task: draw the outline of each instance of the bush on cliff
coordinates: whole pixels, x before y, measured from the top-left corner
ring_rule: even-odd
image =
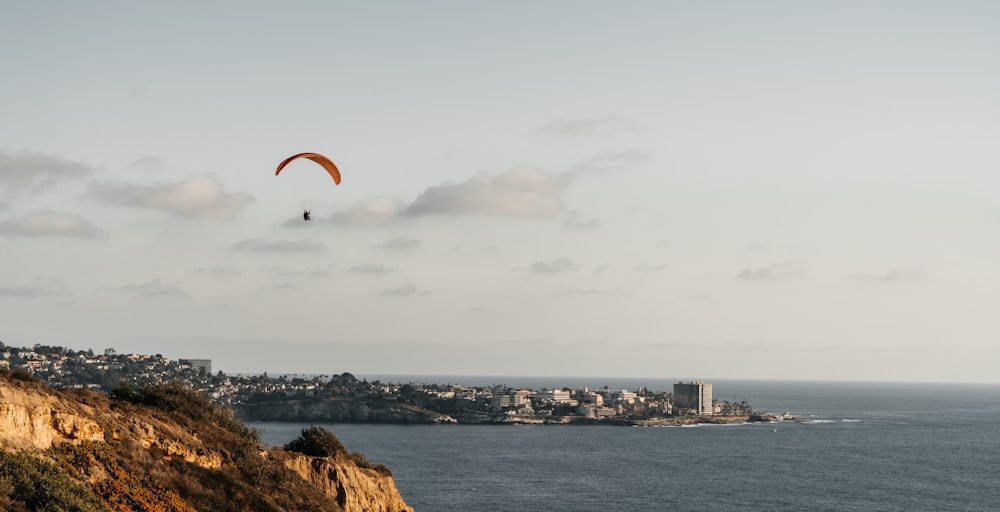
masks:
[[[349,458],[360,468],[373,470],[385,476],[391,477],[392,473],[389,468],[382,464],[373,463],[361,452],[349,452],[332,432],[318,426],[311,426],[303,429],[300,435],[285,445],[285,450],[301,453],[309,456],[320,457]]]
[[[235,417],[231,410],[218,407],[201,394],[178,382],[150,384],[135,386],[123,381],[109,393],[110,399],[150,406],[165,412],[183,415],[194,421],[214,423],[248,441],[259,442],[260,431],[249,428]]]
[[[286,450],[292,451],[315,457],[335,457],[342,456],[347,454],[347,450],[335,435],[331,432],[319,426],[310,426],[302,430],[299,436],[288,443],[285,447]]]
[[[253,437],[255,432],[232,420],[231,411],[214,406],[199,393],[175,384],[136,387],[119,385],[111,401],[107,395],[86,390],[52,390],[42,382],[19,373],[0,370],[0,395],[8,388],[29,392],[25,403],[37,401],[97,422],[105,434],[104,441],[58,442],[46,451],[32,450],[12,452],[0,447],[0,511],[11,512],[125,512],[187,512],[207,510],[218,512],[288,512],[292,511],[343,512],[343,508],[324,488],[298,475],[283,464],[283,458],[266,451]],[[221,465],[206,465],[168,452],[167,447],[193,439],[205,456],[218,455]],[[155,432],[156,441],[149,445],[132,433]]]
[[[359,468],[371,469],[385,476],[392,477],[391,470],[383,464],[372,463],[362,452],[351,452],[350,457]]]
[[[50,511],[107,512],[107,508],[83,483],[75,480],[57,466],[27,453],[14,453],[0,450],[0,509],[13,512],[41,510]]]
[[[168,415],[187,430],[194,431],[207,444],[217,447],[224,456],[224,464],[221,468],[209,469],[187,462],[181,457],[164,458],[157,447],[146,449],[125,437],[114,442],[120,451],[127,452],[131,467],[150,481],[171,490],[196,510],[273,512],[299,510],[332,511],[338,509],[337,504],[324,496],[321,489],[312,487],[276,459],[262,455],[258,430],[249,428],[233,416],[231,410],[214,405],[200,393],[177,383],[133,386],[123,382],[110,393],[112,400],[137,406],[131,413],[142,414],[141,408],[150,407]],[[167,511],[172,509],[154,506],[143,510]]]
[[[20,370],[0,369],[0,378],[12,383],[19,383],[29,389],[39,390],[48,388],[47,384],[30,374]]]

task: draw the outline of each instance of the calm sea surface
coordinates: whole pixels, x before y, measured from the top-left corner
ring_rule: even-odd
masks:
[[[639,511],[662,510],[697,511],[1000,511],[1000,386],[989,385],[712,381],[716,400],[748,400],[755,408],[774,413],[788,412],[813,422],[684,427],[404,425],[325,424],[350,450],[364,453],[370,460],[390,466],[403,499],[419,512],[476,511]],[[400,377],[381,381],[454,383],[466,385],[506,384],[512,386],[632,389],[671,390],[673,381],[624,379],[605,380],[481,377]],[[252,425],[262,430],[264,443],[281,446],[299,434],[307,424],[261,422]]]

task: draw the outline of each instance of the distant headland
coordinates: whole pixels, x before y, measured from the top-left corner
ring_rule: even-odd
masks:
[[[212,361],[205,359],[169,359],[160,355],[120,354],[109,348],[99,355],[91,351],[74,351],[61,347],[37,345],[30,348],[9,347],[0,343],[0,368],[29,373],[56,388],[90,388],[108,392],[121,384],[138,385],[177,381],[202,393],[215,403],[229,407],[243,420],[324,423],[475,424],[616,425],[665,426],[713,423],[773,422],[797,419],[787,413],[780,415],[754,410],[749,403],[720,401],[713,398],[712,384],[704,381],[676,382],[671,390],[588,388],[512,388],[504,385],[466,386],[455,384],[391,383],[357,378],[349,373],[301,377],[212,373]]]

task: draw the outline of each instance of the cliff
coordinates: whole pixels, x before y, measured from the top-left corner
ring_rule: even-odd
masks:
[[[312,457],[290,451],[266,449],[258,440],[258,433],[234,419],[230,411],[214,407],[195,392],[168,386],[157,389],[104,394],[80,390],[53,390],[30,377],[0,370],[0,510],[89,510],[138,511],[253,510],[257,511],[412,512],[402,499],[388,470],[360,466],[346,451],[326,457]]]
[[[284,465],[307,481],[321,488],[327,496],[331,497],[346,511],[363,511],[412,512],[412,508],[408,507],[399,496],[393,480],[375,470],[359,468],[356,464],[346,463],[342,460],[332,460],[328,457],[313,457],[293,453],[283,458]]]

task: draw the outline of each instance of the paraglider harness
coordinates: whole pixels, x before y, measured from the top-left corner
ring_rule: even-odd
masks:
[[[311,220],[310,215],[310,210],[304,210],[303,217],[304,221],[309,221]]]

